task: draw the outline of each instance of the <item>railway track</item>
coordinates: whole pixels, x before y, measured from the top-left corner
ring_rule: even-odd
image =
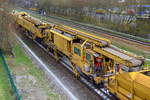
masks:
[[[96,87],[96,86],[92,84],[93,83],[89,81],[91,80],[86,79],[88,78],[83,75],[85,74],[82,75],[81,73],[80,81],[82,81],[85,85],[86,83],[86,86],[96,93],[98,95],[105,100],[116,100],[117,98],[108,91],[105,87],[105,86],[102,88]],[[63,56],[59,56],[58,61],[67,68],[68,68],[71,73],[72,71],[72,67],[70,67],[71,65],[70,66],[70,61],[68,60]],[[34,42],[35,43],[40,47],[41,47],[43,51],[45,51],[51,55],[52,57],[54,52],[55,54],[55,52],[52,51],[53,53],[50,53],[50,51],[47,51],[47,50],[44,45],[43,45],[39,42],[38,41],[38,37],[37,39],[36,37],[37,41],[35,40],[31,42],[30,40],[29,44],[30,43]],[[79,27],[78,25],[77,27]],[[109,53],[108,51],[107,53]],[[64,68],[63,66],[62,68]],[[118,54],[119,56],[119,53]]]
[[[146,42],[138,41],[140,40],[135,40],[130,38],[124,37],[120,35],[113,34],[109,32],[104,31],[94,27],[92,27],[78,23],[76,23],[68,21],[60,20],[59,18],[51,16],[48,17],[56,20],[58,21],[56,22],[62,23],[67,26],[70,26],[77,29],[93,34],[98,36],[102,36],[109,39],[116,40],[116,41],[124,43],[129,44],[132,46],[134,46],[138,48],[144,49],[146,51],[150,51],[150,43]]]
[[[47,16],[54,19],[58,20],[62,21],[60,20],[67,21],[67,23],[64,23],[69,26],[70,26],[70,25],[76,28],[81,29],[85,31],[85,30],[89,32],[91,31],[97,34],[108,34],[108,35],[117,37],[131,41],[136,42],[143,45],[150,47],[150,44],[146,42],[144,42],[137,40],[125,37],[121,36],[122,35],[113,34],[109,32],[102,30],[99,29],[91,26],[85,25],[78,23],[72,21],[72,22],[68,20],[68,21],[57,17],[51,16]]]
[[[77,29],[93,34],[98,36],[102,36],[107,38],[109,39],[113,39],[117,41],[132,45],[136,46],[137,47],[145,50],[148,51],[150,50],[150,43],[137,40],[129,38],[116,34],[106,31],[105,31],[101,29],[95,28],[97,27],[89,26],[88,24],[86,25],[82,23],[66,19],[65,19],[58,17],[52,16],[46,15],[48,16],[42,16],[36,12],[27,10],[25,9],[20,9],[34,15],[36,14],[37,15],[41,17],[46,17],[41,19],[44,21],[48,21],[55,24],[70,26],[73,28]]]
[[[85,86],[95,93],[97,93],[95,94],[101,97],[99,98],[102,98],[104,100],[120,100],[117,98],[113,96],[115,95],[113,95],[105,88],[97,88],[96,86],[92,86],[94,85],[83,76],[82,75],[79,79],[84,85],[85,83]],[[69,64],[67,60],[64,59],[66,58],[60,58],[59,62],[64,66],[71,72],[73,73],[73,72],[70,66],[70,62]],[[48,51],[47,50],[46,48],[36,41],[34,40],[33,42],[37,45],[43,50],[48,53],[48,54],[54,58],[54,55]],[[25,42],[24,44],[20,37],[17,37],[20,42],[24,45],[25,45]]]

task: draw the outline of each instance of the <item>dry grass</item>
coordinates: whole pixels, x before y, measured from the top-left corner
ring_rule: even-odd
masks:
[[[36,99],[43,100],[60,100],[60,95],[56,93],[53,90],[49,84],[47,78],[46,80],[45,75],[43,71],[36,67],[36,65],[34,61],[32,61],[24,51],[19,44],[15,43],[13,46],[13,50],[15,55],[15,58],[13,58],[7,57],[7,60],[10,67],[11,65],[11,69],[13,73],[16,78],[16,81],[18,89],[21,91],[22,98],[26,100],[38,100]],[[31,92],[31,90],[33,91],[35,92]]]

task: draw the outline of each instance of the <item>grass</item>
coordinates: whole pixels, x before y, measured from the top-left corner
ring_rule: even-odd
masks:
[[[41,87],[45,90],[43,91],[46,91],[47,96],[51,99],[49,100],[59,100],[59,95],[52,90],[53,89],[47,88],[48,87],[44,84],[47,84],[48,85],[46,81],[44,76],[45,76],[44,72],[35,66],[32,61],[28,56],[29,55],[26,55],[22,48],[21,48],[19,44],[15,44],[13,50],[15,54],[16,58],[15,56],[14,62],[14,66],[17,67],[19,67],[23,65],[24,66],[28,69],[26,74],[32,75],[33,76],[37,79],[38,83],[40,86]]]
[[[135,47],[127,46],[127,45],[123,45],[124,44],[118,43],[119,42],[113,41],[113,44],[119,48],[129,52],[128,51],[133,53],[139,55],[139,56],[143,56],[148,59],[150,57],[150,55],[148,55],[148,53],[145,53],[144,50],[140,49],[134,48]],[[150,54],[150,53],[149,54]]]
[[[15,56],[14,63],[16,67],[19,67],[19,65],[23,65],[21,64],[26,65],[27,68],[28,66],[28,72],[32,75],[37,77],[39,79],[37,80],[42,80],[42,75],[43,75],[42,71],[36,68],[33,64],[31,60],[24,52],[21,47],[17,44],[14,46],[13,52],[14,51],[16,58]]]
[[[9,81],[8,78],[8,77],[2,64],[2,60],[0,57],[0,100],[15,100],[14,95],[13,97],[13,92]]]
[[[147,65],[149,66],[150,69],[150,61],[148,63],[147,61]]]

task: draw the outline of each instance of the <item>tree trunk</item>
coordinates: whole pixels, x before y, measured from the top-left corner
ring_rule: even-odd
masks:
[[[8,9],[6,11],[4,6],[5,5],[0,5],[0,50],[4,51],[5,52],[9,53],[13,50],[12,49],[10,42],[10,35],[12,35],[11,28],[12,21],[10,15],[9,17],[8,10],[10,8],[6,8]],[[8,5],[9,4],[5,3],[3,4]],[[1,0],[0,3],[1,4]],[[5,6],[7,7],[9,6]]]

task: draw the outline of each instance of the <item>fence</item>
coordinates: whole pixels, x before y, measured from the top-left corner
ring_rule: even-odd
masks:
[[[8,77],[10,84],[12,88],[14,95],[15,93],[16,99],[17,100],[22,100],[22,97],[20,95],[18,90],[14,81],[9,67],[6,62],[5,58],[1,50],[0,52],[0,56],[2,60],[2,64]]]

